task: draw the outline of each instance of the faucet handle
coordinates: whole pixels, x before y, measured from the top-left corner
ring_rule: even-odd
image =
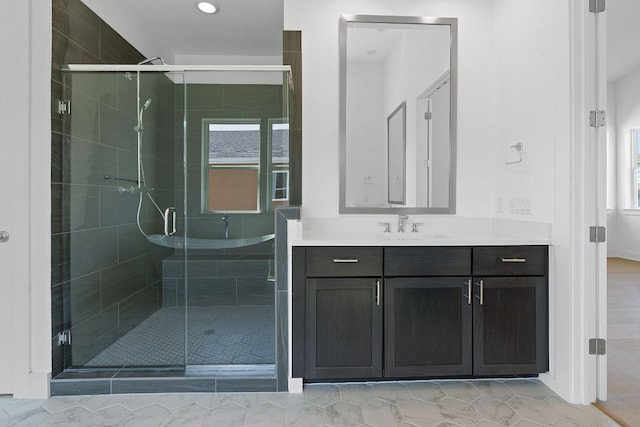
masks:
[[[385,233],[388,233],[392,230],[390,229],[391,225],[390,222],[380,222],[379,224],[384,226],[385,227],[384,230]]]
[[[412,225],[412,232],[414,232],[414,233],[419,231],[417,227],[425,224],[422,222],[414,222]]]

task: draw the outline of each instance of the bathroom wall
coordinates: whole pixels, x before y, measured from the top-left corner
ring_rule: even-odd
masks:
[[[101,75],[60,73],[58,66],[65,63],[137,63],[144,57],[78,0],[53,0],[53,15],[51,172],[52,213],[51,220],[51,269],[53,376],[71,364],[78,366],[86,362],[157,309],[161,302],[160,286],[162,254],[158,248],[148,243],[137,229],[136,220],[139,192],[132,181],[137,179],[137,147],[135,127],[137,113],[135,75],[127,77],[122,73]],[[142,99],[153,98],[146,113],[143,155],[147,180],[163,206],[173,195],[173,174],[163,181],[160,171],[173,170],[173,85],[161,75],[141,80]],[[149,230],[157,229],[160,223],[158,215],[146,205],[142,212],[143,227]],[[58,347],[56,335],[64,329],[71,329],[73,346],[71,353],[66,346]],[[71,115],[57,114],[58,99],[71,100]]]
[[[339,166],[338,161],[339,49],[338,38],[340,14],[364,14],[426,16],[446,16],[459,18],[459,50],[458,163],[457,214],[461,216],[489,216],[493,210],[494,173],[488,166],[494,157],[491,128],[488,124],[491,108],[492,89],[491,44],[492,1],[443,0],[397,2],[385,0],[370,1],[360,0],[318,2],[311,0],[285,0],[285,30],[302,30],[303,70],[303,89],[306,101],[303,116],[304,143],[302,163],[304,172],[302,181],[304,198],[303,217],[338,217]]]
[[[566,6],[553,1],[546,1],[544,8],[540,3],[525,0],[511,1],[500,0],[495,2],[493,66],[494,86],[493,101],[494,117],[492,122],[494,157],[487,167],[495,170],[495,215],[508,218],[550,222],[554,221],[554,188],[558,185],[563,185],[561,176],[556,175],[553,152],[566,147],[566,135],[557,130],[565,124],[568,95],[563,89],[567,84],[568,75],[563,76],[561,72],[567,62],[558,46],[562,46],[562,34],[558,32],[557,22],[565,14]],[[523,159],[521,163],[508,165],[504,163],[518,160],[518,152],[510,146],[523,143]],[[522,22],[540,14],[540,19],[536,26],[523,26]],[[550,14],[549,10],[556,9],[558,13]]]
[[[211,239],[223,239],[225,225],[222,219],[223,213],[202,212],[202,174],[203,138],[202,119],[242,118],[257,119],[261,122],[261,143],[260,194],[260,213],[229,213],[229,238],[253,237],[273,233],[274,227],[274,213],[271,207],[271,193],[269,172],[265,166],[272,153],[267,150],[269,119],[283,119],[283,89],[280,85],[236,84],[232,85],[210,84],[188,84],[186,89],[187,157],[187,208],[188,236]],[[182,132],[182,112],[184,108],[184,85],[178,84],[175,88],[176,112],[175,143],[175,176],[176,188],[182,188],[183,173],[182,162],[183,157]],[[178,213],[183,211],[183,198],[179,192],[176,198]],[[178,223],[179,233],[183,232],[183,223]]]
[[[617,256],[640,261],[640,210],[630,208],[633,189],[631,185],[631,165],[630,128],[640,127],[640,66],[619,79],[609,86],[609,97],[613,101],[611,107],[607,111],[607,119],[608,125],[613,127],[610,131],[614,142],[615,162],[615,201],[609,222],[611,226],[609,232],[608,251],[610,256]],[[610,114],[610,110],[614,112],[613,118]]]
[[[494,7],[493,36],[494,41],[493,62],[494,87],[492,124],[494,156],[487,167],[495,170],[495,188],[494,215],[499,218],[539,221],[553,224],[553,243],[550,264],[549,299],[550,347],[550,373],[543,376],[545,382],[566,399],[581,400],[587,385],[572,389],[571,383],[587,380],[579,372],[585,368],[586,359],[574,352],[572,345],[576,332],[570,325],[583,323],[581,309],[571,312],[567,310],[589,285],[580,272],[575,276],[575,265],[570,261],[577,246],[572,235],[581,223],[581,216],[573,209],[582,209],[576,200],[576,207],[572,208],[572,191],[577,170],[571,167],[576,161],[572,160],[571,109],[571,60],[569,44],[570,10],[566,2],[515,0],[495,0]],[[518,153],[511,146],[519,142],[523,144],[523,162],[508,165],[504,162],[518,160]],[[535,25],[523,25],[523,22],[535,22]],[[584,303],[583,309],[588,309],[590,303]]]
[[[303,30],[305,104],[304,123],[303,191],[305,195],[302,218],[338,217],[338,22],[340,13],[357,14],[445,16],[459,18],[459,52],[457,183],[457,213],[454,220],[464,216],[523,220],[553,224],[553,243],[550,264],[550,373],[541,377],[561,396],[573,402],[588,403],[593,397],[591,359],[583,352],[584,342],[594,327],[593,302],[587,253],[590,249],[582,232],[591,192],[586,183],[589,178],[584,145],[586,126],[577,125],[576,120],[589,93],[585,79],[589,68],[584,41],[588,11],[584,2],[548,0],[420,1],[331,1],[320,4],[311,0],[286,0],[285,5],[285,27]],[[504,163],[519,158],[511,146],[518,142],[524,143],[524,161],[511,166]],[[352,216],[353,222],[367,218]]]

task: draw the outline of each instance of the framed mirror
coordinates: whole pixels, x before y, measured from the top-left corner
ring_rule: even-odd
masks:
[[[340,25],[340,207],[340,213],[393,213],[434,214],[455,213],[456,153],[457,18],[436,18],[368,15],[342,15]]]

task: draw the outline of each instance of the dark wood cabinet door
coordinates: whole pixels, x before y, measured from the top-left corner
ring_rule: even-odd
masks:
[[[400,278],[386,279],[384,288],[385,328],[385,378],[405,378],[436,377],[472,374],[472,306],[469,302],[468,293],[468,277],[453,277],[451,278]]]
[[[481,376],[485,375],[532,374],[548,371],[547,281],[545,277],[528,277],[494,277],[474,278],[474,375]]]
[[[380,378],[382,374],[382,311],[379,296],[380,280],[372,278],[321,278],[307,280],[306,317],[306,368],[305,377],[309,379],[353,379]]]

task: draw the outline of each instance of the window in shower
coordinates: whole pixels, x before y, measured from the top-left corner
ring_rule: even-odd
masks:
[[[204,160],[203,187],[203,206],[205,211],[212,212],[260,212],[260,164],[261,128],[259,119],[249,119],[223,120],[203,119]]]
[[[271,149],[271,205],[272,209],[280,205],[287,205],[289,200],[289,124],[281,120],[276,120],[272,119],[269,123],[269,137]]]

